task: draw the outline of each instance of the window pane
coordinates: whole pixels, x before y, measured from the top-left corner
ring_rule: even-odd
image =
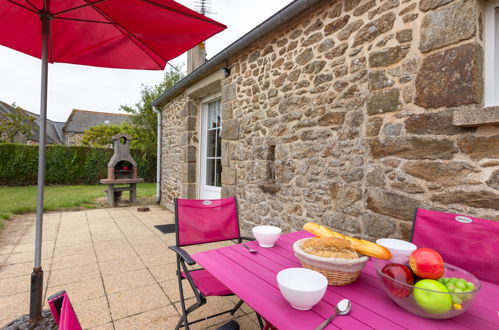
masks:
[[[499,7],[495,7],[495,32],[494,36],[495,46],[494,55],[495,55],[493,59],[494,63],[495,66],[491,66],[495,68],[494,76],[495,82],[493,85],[495,89],[494,93],[495,97],[493,100],[495,106],[499,104],[499,93],[497,93],[497,89],[499,84],[499,29]],[[487,60],[485,64],[487,67]]]
[[[216,157],[221,157],[221,129],[217,129],[216,132],[217,136],[216,137]]]
[[[205,134],[206,142],[205,146],[206,154],[206,175],[205,184],[209,186],[216,186],[221,187],[221,109],[221,99],[216,100],[206,104],[206,135]]]
[[[219,100],[215,101],[215,102],[217,117],[217,127],[221,127],[221,100]]]
[[[221,187],[222,186],[221,181],[221,171],[222,173],[221,159],[216,159],[216,177],[215,184],[217,187]]]
[[[219,119],[217,118],[218,116],[217,106],[217,102],[210,102],[212,103],[208,103],[208,124],[207,128],[210,129],[218,127],[218,123]]]
[[[206,142],[207,148],[207,157],[215,157],[216,155],[216,149],[215,149],[217,144],[216,137],[218,130],[208,130],[207,133],[207,144]]]
[[[213,159],[207,159],[206,162],[206,185],[214,186],[215,184],[215,160]]]

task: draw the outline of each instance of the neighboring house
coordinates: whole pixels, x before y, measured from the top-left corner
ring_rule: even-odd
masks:
[[[90,111],[84,110],[73,109],[63,128],[63,140],[65,145],[76,145],[80,144],[81,139],[85,130],[91,127],[101,124],[108,124],[119,125],[130,121],[129,115],[123,114]]]
[[[39,129],[40,115],[30,112],[26,110],[22,109],[23,112],[28,116],[35,118],[35,120],[32,125],[32,129],[30,135],[26,136],[19,134],[15,137],[15,143],[36,144],[39,142]],[[46,130],[47,134],[46,143],[49,144],[63,144],[62,135],[62,128],[65,123],[63,122],[57,122],[47,119],[47,123]],[[6,103],[0,101],[0,117],[2,114],[9,113],[15,111],[14,108]]]
[[[329,1],[297,0],[266,21],[189,74],[154,102],[162,111],[162,129],[161,204],[171,207],[175,198],[216,198],[234,195],[238,198],[240,218],[244,232],[256,224],[275,224],[286,230],[299,230],[306,221],[315,221],[344,232],[367,238],[388,237],[409,238],[415,207],[467,214],[499,221],[499,69],[499,35],[496,11],[499,1],[461,0],[353,0]]]

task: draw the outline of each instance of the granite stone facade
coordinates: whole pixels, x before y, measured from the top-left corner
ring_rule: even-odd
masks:
[[[77,133],[69,132],[65,132],[63,138],[64,145],[69,145],[67,146],[76,145],[81,145],[81,141],[83,137],[83,133]]]
[[[348,234],[371,239],[382,237],[409,238],[415,206],[499,220],[499,125],[492,123],[462,127],[453,125],[453,113],[483,111],[483,18],[484,2],[476,0],[419,1],[415,0],[339,0],[320,3],[230,58],[226,66],[231,68],[231,74],[221,80],[223,132],[222,153],[222,196],[238,196],[241,223],[245,233],[256,224],[280,225],[284,231],[300,229],[306,221],[316,221]],[[174,197],[197,198],[198,161],[199,99],[184,92],[167,101],[163,109],[162,204],[171,205]]]

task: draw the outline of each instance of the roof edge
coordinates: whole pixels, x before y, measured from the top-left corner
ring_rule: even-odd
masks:
[[[73,109],[67,119],[62,129],[63,133],[66,131],[66,128],[74,115],[74,114],[76,110],[77,109]]]
[[[324,0],[295,0],[247,33],[224,49],[174,85],[161,94],[157,99],[152,102],[152,106],[159,106],[169,100],[169,98],[175,95],[185,88],[211,71],[217,66],[221,64],[230,57],[239,52],[249,45],[263,37],[273,30],[295,17],[311,6]]]
[[[131,115],[124,113],[115,113],[109,112],[95,111],[87,110],[77,109],[73,109],[72,112],[83,112],[95,114],[100,115],[102,114],[107,115],[125,116],[129,117]]]

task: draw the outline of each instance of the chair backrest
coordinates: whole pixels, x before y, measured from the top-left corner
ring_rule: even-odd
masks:
[[[175,213],[177,242],[177,246],[181,246],[221,241],[240,238],[240,232],[238,218],[236,197],[229,197],[229,198],[214,200],[201,200],[179,199],[175,199]]]
[[[53,317],[60,330],[80,330],[82,329],[76,314],[69,299],[69,297],[65,291],[60,291],[53,295],[48,298],[48,303]]]
[[[499,284],[499,222],[473,217],[427,210],[423,209],[417,209],[413,226],[412,242],[419,247],[426,247],[433,248],[441,254],[445,262],[458,266],[470,272],[477,277],[488,282]]]

